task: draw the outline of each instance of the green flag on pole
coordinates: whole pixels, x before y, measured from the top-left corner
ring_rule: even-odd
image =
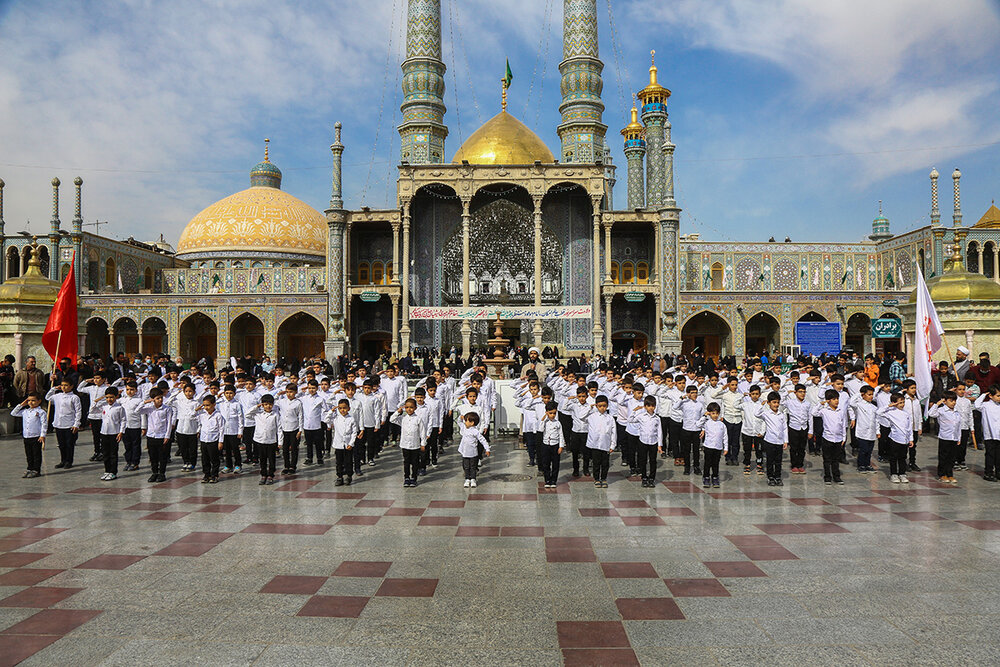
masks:
[[[509,62],[509,58],[506,61],[506,67],[505,76],[503,80],[505,87],[509,88],[511,84],[513,77]]]

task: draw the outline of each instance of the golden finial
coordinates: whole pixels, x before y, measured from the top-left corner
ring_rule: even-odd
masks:
[[[506,78],[501,78],[502,90],[502,111],[506,112],[508,103],[507,98],[507,82]]]
[[[264,162],[269,162],[269,138],[265,138],[265,147]]]
[[[657,85],[657,68],[655,64],[655,50],[651,50],[651,66],[649,70],[650,78],[650,85]]]

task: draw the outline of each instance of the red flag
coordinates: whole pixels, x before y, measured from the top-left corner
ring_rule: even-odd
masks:
[[[78,339],[77,298],[75,280],[75,252],[74,252],[69,271],[62,285],[55,302],[42,337],[43,346],[53,359],[54,363],[58,364],[59,360],[65,357],[69,358],[73,367],[77,367],[78,357]]]

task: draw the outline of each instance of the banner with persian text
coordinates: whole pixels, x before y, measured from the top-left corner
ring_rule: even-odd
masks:
[[[503,320],[528,319],[554,319],[558,320],[573,319],[589,319],[593,317],[592,305],[581,305],[579,306],[539,306],[461,307],[412,306],[409,312],[410,319],[423,320],[491,320],[499,318]]]

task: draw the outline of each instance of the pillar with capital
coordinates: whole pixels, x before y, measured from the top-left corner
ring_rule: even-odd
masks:
[[[470,304],[470,231],[471,215],[470,211],[471,197],[462,197],[462,284],[463,288],[462,297],[462,304],[464,308],[468,308]],[[471,344],[471,328],[468,320],[463,320],[461,327],[462,345],[462,356],[467,358],[470,354]]]
[[[52,217],[50,221],[49,247],[49,279],[56,281],[60,281],[60,269],[59,253],[60,231],[61,223],[59,217],[59,192],[60,180],[54,177],[51,182],[52,186]]]
[[[604,329],[600,312],[602,284],[601,277],[601,232],[602,216],[601,201],[603,197],[601,194],[591,194],[593,225],[593,272],[592,293],[593,315],[593,337],[594,353],[603,352],[604,344]]]
[[[677,258],[678,254],[679,217],[680,209],[676,207],[660,208],[659,223],[661,242],[659,249],[659,266],[661,267],[659,285],[661,328],[660,332],[662,353],[678,354],[681,349],[681,341],[679,333],[678,310],[679,295]]]
[[[410,199],[401,199],[402,217],[402,249],[401,294],[402,325],[400,329],[400,353],[408,354],[410,347],[409,296],[410,283],[409,279],[410,237],[411,220],[410,215]]]
[[[342,157],[344,146],[341,141],[342,123],[336,122],[334,128],[334,141],[330,147],[332,155],[332,176],[331,197],[328,208],[325,212],[328,226],[327,270],[328,313],[327,336],[324,342],[324,354],[334,367],[335,372],[340,371],[336,366],[337,358],[347,352],[346,318],[347,314],[347,235],[348,215],[344,208],[342,193]]]
[[[391,341],[391,353],[395,356],[399,356],[399,309],[400,297],[397,295],[390,295],[391,305],[392,336]]]
[[[539,308],[542,304],[542,203],[543,195],[533,195],[532,199],[534,207],[534,305]],[[543,329],[541,319],[535,319],[533,325],[533,341],[535,346],[542,347]]]

